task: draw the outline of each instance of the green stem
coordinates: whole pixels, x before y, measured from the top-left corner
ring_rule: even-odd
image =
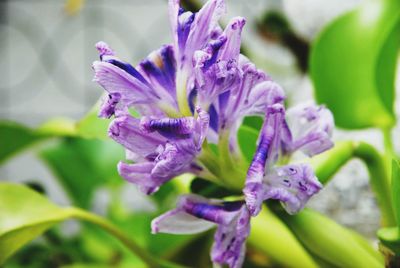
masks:
[[[72,207],[67,209],[72,216],[77,219],[84,220],[99,226],[108,232],[119,240],[133,253],[137,256],[145,263],[150,267],[165,267],[176,268],[183,267],[157,258],[153,256],[146,251],[139,245],[134,241],[129,238],[121,231],[109,221],[99,216],[81,209]]]
[[[328,183],[329,181],[338,170],[343,166],[353,157],[354,143],[351,141],[346,141],[344,142],[339,142],[335,144],[334,148],[322,154],[316,156],[311,159],[311,163],[320,182],[324,184]]]
[[[374,147],[364,142],[359,142],[345,141],[337,144],[333,149],[322,155],[314,158],[311,163],[315,168],[317,177],[319,178],[322,183],[326,184],[339,169],[351,159],[355,157],[363,161],[367,168],[369,173],[371,187],[375,194],[379,206],[382,213],[382,226],[390,226],[396,223],[395,222],[391,200],[390,183],[390,173],[388,172],[386,163],[383,158]]]
[[[384,161],[382,157],[374,147],[364,142],[355,143],[354,152],[354,156],[360,158],[365,164],[369,172],[370,180],[371,187],[374,192],[380,208],[382,215],[382,226],[393,226],[396,222],[394,217],[393,208],[391,200],[390,181],[390,176]]]
[[[382,130],[384,145],[384,155],[387,172],[389,173],[391,172],[391,168],[392,160],[397,158],[396,157],[395,155],[393,143],[391,135],[391,128],[383,128]],[[389,175],[389,179],[390,181],[390,177]]]
[[[244,181],[246,177],[246,173],[243,170],[241,163],[238,159],[234,160],[231,153],[229,141],[230,135],[230,131],[224,131],[220,133],[218,145],[219,153],[219,161],[221,168],[224,172],[221,177],[226,184],[235,189],[243,189]]]

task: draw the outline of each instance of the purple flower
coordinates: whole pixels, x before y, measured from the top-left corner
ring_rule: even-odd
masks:
[[[254,216],[258,214],[261,209],[262,201],[270,199],[276,199],[281,201],[288,213],[292,214],[296,213],[303,208],[307,201],[322,188],[311,167],[307,164],[293,164],[281,166],[275,166],[279,159],[280,153],[287,153],[289,147],[292,152],[297,149],[304,150],[309,155],[314,155],[330,148],[332,143],[330,140],[331,130],[333,126],[333,121],[329,111],[322,107],[308,106],[302,106],[302,108],[295,108],[291,114],[287,117],[290,121],[285,121],[285,112],[284,107],[280,104],[276,104],[268,107],[265,118],[264,124],[261,130],[257,149],[252,162],[248,171],[245,187],[243,191],[250,213]]]
[[[161,185],[176,176],[188,172],[195,172],[199,167],[196,163],[196,157],[199,153],[207,131],[209,118],[208,114],[199,108],[197,110],[197,118],[192,117],[174,118],[162,118],[144,117],[140,120],[128,115],[117,117],[111,124],[109,130],[109,136],[122,145],[127,149],[127,159],[136,162],[132,164],[123,162],[118,163],[118,170],[121,176],[127,180],[138,185],[139,189],[146,194],[150,194],[158,190]]]
[[[110,96],[104,101],[99,113],[99,117],[110,117],[119,111],[123,111],[131,107],[135,107],[142,115],[156,115],[160,116],[170,113],[177,113],[177,104],[175,96],[175,81],[176,65],[172,46],[164,46],[160,49],[152,53],[135,68],[131,65],[123,61],[116,57],[112,49],[105,42],[100,42],[95,45],[99,52],[101,61],[94,61],[93,68],[95,72],[94,80],[104,87]]]
[[[219,134],[229,132],[229,136],[232,154],[238,151],[237,138],[237,131],[245,116],[263,116],[268,106],[278,103],[283,103],[285,97],[283,89],[276,83],[271,80],[263,71],[257,69],[254,64],[249,61],[246,57],[240,54],[238,66],[242,74],[241,76],[240,83],[236,83],[234,87],[218,96],[218,99],[214,101],[210,107],[210,131],[209,136],[211,142],[217,142]]]
[[[285,145],[284,145],[286,153],[291,153],[297,150],[301,151],[308,156],[313,156],[329,149],[334,146],[331,140],[332,133],[334,125],[334,120],[331,112],[323,106],[317,106],[312,104],[304,103],[288,109],[286,116],[287,124],[290,128],[287,140],[284,141]]]
[[[220,200],[210,200],[197,195],[186,195],[181,197],[177,205],[177,208],[162,215],[152,221],[152,233],[192,234],[205,231],[217,225],[217,230],[214,237],[214,242],[211,253],[211,258],[213,262],[221,265],[225,264],[232,268],[241,267],[244,259],[246,246],[245,242],[249,234],[250,228],[250,215],[244,202],[242,201],[225,202]]]

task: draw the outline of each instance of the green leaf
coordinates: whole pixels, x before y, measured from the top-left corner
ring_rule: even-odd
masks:
[[[90,140],[75,138],[69,138],[64,140],[60,143],[52,147],[45,149],[40,153],[40,157],[44,160],[57,177],[77,206],[85,208],[89,208],[94,190],[99,186],[108,183],[112,183],[121,184],[123,181],[117,171],[117,163],[124,158],[124,150],[120,145],[111,140],[106,141],[96,140]]]
[[[99,107],[99,103],[97,103],[91,111],[79,122],[74,122],[73,120],[65,118],[55,118],[45,123],[36,129],[26,127],[18,123],[6,121],[0,121],[0,164],[15,154],[41,141],[57,137],[80,137],[87,138],[108,139],[107,135],[107,131],[110,120],[98,118],[97,115]]]
[[[392,201],[395,217],[399,231],[400,231],[400,164],[398,161],[394,160],[392,162],[392,176],[391,183],[392,197]]]
[[[177,267],[179,266],[156,258],[144,250],[112,224],[106,220],[96,215],[80,209],[71,207],[69,208],[61,208],[55,205],[43,196],[29,188],[22,185],[9,183],[0,183],[0,265],[4,263],[10,256],[23,246],[56,224],[70,218],[74,218],[84,220],[99,226],[119,240],[133,253],[142,259],[141,260],[151,267]]]
[[[0,188],[0,264],[4,263],[7,258],[24,245],[54,225],[72,216],[68,210],[62,209],[56,206],[39,194],[28,188],[21,185],[6,183],[1,183]]]
[[[256,148],[258,136],[258,131],[250,127],[242,125],[239,129],[238,134],[238,140],[241,151],[243,155],[248,162],[251,162],[253,158]]]
[[[78,122],[76,123],[76,127],[78,135],[78,136],[86,138],[108,139],[107,133],[108,127],[109,124],[111,119],[105,119],[97,117],[100,105],[100,102],[98,102],[85,117]]]
[[[371,127],[387,128],[393,125],[395,120],[393,108],[396,60],[400,42],[400,2],[396,0],[369,0],[355,10],[345,14],[335,20],[323,30],[314,43],[311,55],[311,76],[314,83],[316,96],[319,103],[325,103],[334,113],[336,124],[341,127],[351,129]]]
[[[369,245],[367,241],[362,241],[362,238],[353,234],[352,232],[341,226],[332,220],[318,213],[308,209],[306,209],[296,215],[291,216],[282,211],[278,212],[279,215],[288,226],[309,251],[318,256],[322,259],[331,263],[338,267],[384,267],[383,258]]]
[[[44,135],[37,133],[30,129],[19,124],[10,122],[2,121],[0,124],[0,163],[4,161],[9,157],[18,152],[22,150],[28,146],[47,138],[47,135]]]
[[[259,116],[246,116],[243,121],[243,125],[248,126],[256,130],[260,130],[262,126],[263,122],[263,118]]]

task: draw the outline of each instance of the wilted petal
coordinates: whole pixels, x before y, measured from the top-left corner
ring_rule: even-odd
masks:
[[[311,104],[302,104],[289,109],[287,113],[287,121],[291,134],[292,139],[290,143],[286,143],[286,147],[292,152],[296,150],[300,150],[309,156],[313,156],[331,148],[333,145],[331,138],[334,125],[334,121],[333,116],[329,109],[328,109],[323,106],[318,106]]]
[[[280,135],[284,118],[284,107],[280,104],[276,104],[267,108],[264,124],[261,130],[257,149],[248,171],[244,190],[243,191],[248,209],[253,216],[257,215],[261,209],[261,206],[264,199],[264,181],[265,169],[269,170],[276,161],[279,155]]]
[[[95,46],[99,53],[100,59],[101,60],[103,60],[103,57],[106,56],[114,56],[115,54],[115,53],[111,47],[106,43],[102,41],[99,41]]]
[[[115,114],[118,104],[121,98],[121,94],[117,92],[116,93],[112,93],[107,95],[103,100],[103,102],[100,108],[98,116],[102,118],[109,118],[113,115]]]
[[[312,167],[306,164],[294,164],[275,168],[265,176],[265,194],[264,199],[274,199],[279,200],[283,203],[286,210],[289,214],[294,214],[303,209],[307,201],[323,187],[314,174]]]

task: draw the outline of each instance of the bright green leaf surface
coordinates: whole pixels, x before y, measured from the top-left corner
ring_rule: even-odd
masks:
[[[64,220],[70,216],[68,211],[57,207],[39,194],[28,188],[21,185],[6,183],[1,183],[0,188],[0,264],[4,262],[7,258],[24,245],[57,223]]]
[[[108,221],[96,215],[77,208],[61,208],[56,206],[43,196],[31,189],[22,185],[9,183],[0,183],[0,265],[4,263],[10,256],[27,243],[61,221],[71,218],[81,219],[97,225],[105,230],[121,241],[128,249],[151,267],[177,267],[176,265],[156,258],[143,249],[112,224]]]
[[[400,0],[368,0],[356,10],[343,15],[326,27],[314,43],[311,55],[311,76],[314,83],[317,101],[326,104],[334,113],[336,124],[341,127],[350,129],[370,127],[388,127],[394,124],[394,114],[393,110],[395,71],[397,55],[400,43]]]

